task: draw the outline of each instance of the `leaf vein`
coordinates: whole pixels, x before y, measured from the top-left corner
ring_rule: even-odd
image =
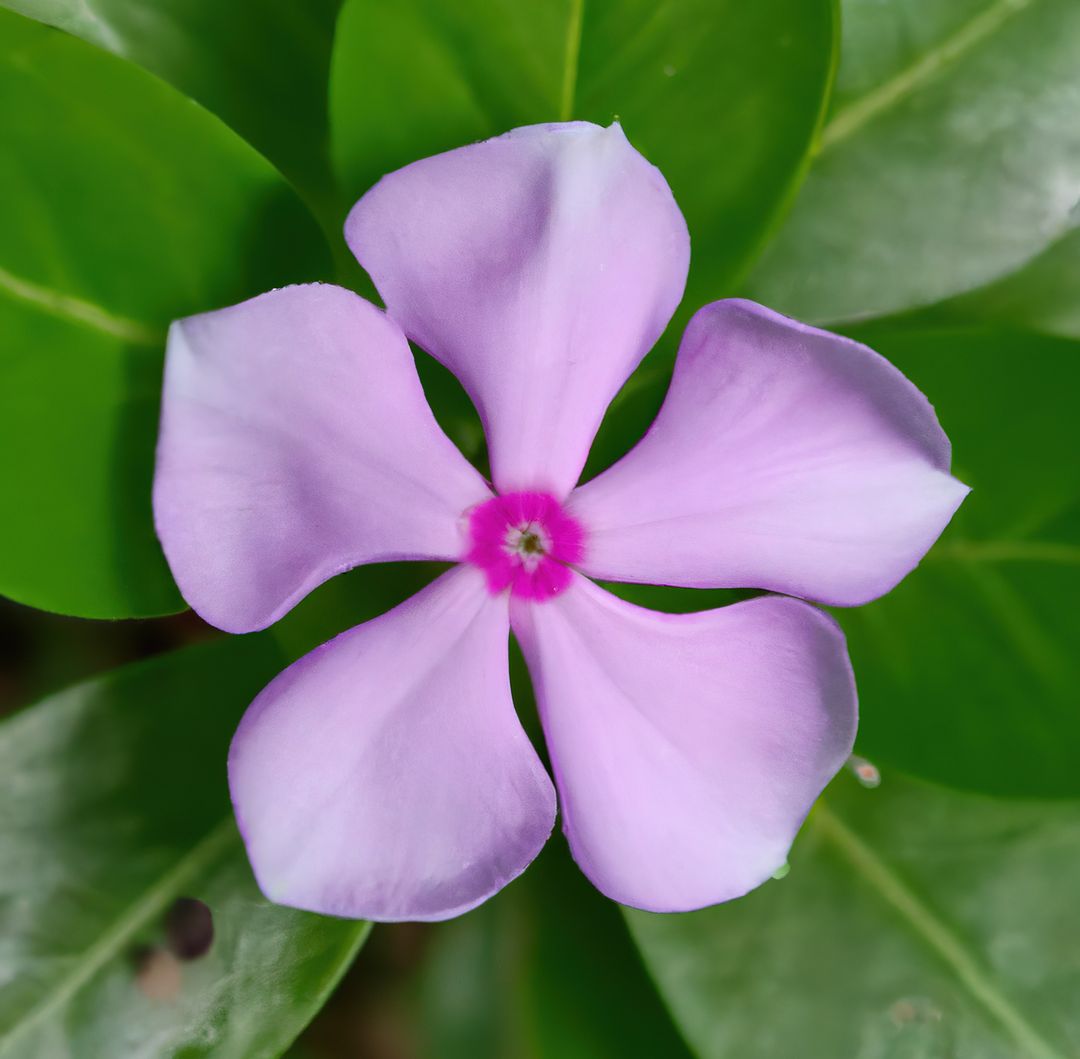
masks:
[[[584,8],[585,0],[571,0],[564,54],[564,65],[560,109],[560,121],[570,121],[574,110],[578,72],[582,39]]]
[[[145,324],[110,312],[97,305],[23,279],[0,267],[0,289],[14,299],[28,303],[56,318],[90,327],[110,336],[141,346],[157,347],[162,344],[163,336],[160,331]]]
[[[901,102],[993,34],[1012,18],[1031,6],[1034,0],[997,0],[965,24],[949,38],[857,101],[838,110],[824,128],[819,145],[820,154],[849,137],[882,113]]]
[[[932,551],[927,558],[976,562],[1042,562],[1064,565],[1080,565],[1080,546],[1062,542],[1018,540],[1012,541],[967,541],[957,540],[940,546]]]
[[[1023,1050],[1026,1059],[1067,1059],[1064,1055],[1046,1040],[967,949],[961,940],[905,883],[885,861],[856,833],[850,829],[821,799],[809,819],[822,836],[830,841],[867,884],[911,926],[915,932],[951,969],[974,1000],[1006,1030]]]

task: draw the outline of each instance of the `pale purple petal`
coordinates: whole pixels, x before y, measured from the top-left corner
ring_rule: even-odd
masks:
[[[278,289],[236,306],[179,321],[170,329],[154,492],[155,523],[174,575],[187,602],[206,620],[233,633],[267,627],[325,579],[361,563],[412,558],[459,559],[464,543],[462,516],[467,508],[490,497],[490,491],[437,425],[427,405],[405,337],[385,314],[349,291],[327,284]]]
[[[577,575],[570,590],[541,606],[514,600],[511,619],[532,674],[558,787],[564,828],[576,861],[601,892],[625,904],[652,911],[686,911],[740,896],[770,877],[783,863],[797,830],[818,794],[850,754],[856,726],[856,696],[843,636],[833,620],[806,603],[773,595],[694,615],[663,615],[625,603]]]
[[[575,484],[606,405],[663,330],[683,294],[690,245],[685,224],[662,175],[629,145],[620,127],[577,123],[524,127],[497,138],[419,161],[382,179],[353,209],[345,226],[348,243],[374,281],[390,312],[411,338],[455,372],[475,402],[486,428],[494,480],[499,490],[551,492],[560,500]]]
[[[338,916],[388,921],[444,919],[477,905],[520,873],[537,854],[554,826],[555,802],[553,786],[516,717],[508,686],[508,596],[490,597],[480,570],[460,565],[390,612],[345,633],[293,664],[261,693],[246,713],[229,752],[229,781],[237,817],[258,882],[267,897],[278,903]]]
[[[567,511],[582,522],[589,544],[580,568],[599,578],[700,587],[758,587],[841,605],[862,604],[888,591],[917,564],[950,520],[969,488],[949,475],[950,446],[927,399],[884,358],[856,342],[793,321],[748,301],[717,301],[695,314],[683,338],[669,395],[649,433],[624,459],[571,495]]]

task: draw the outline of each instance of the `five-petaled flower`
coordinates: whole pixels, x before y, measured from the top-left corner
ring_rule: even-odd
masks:
[[[687,910],[742,895],[777,870],[814,799],[852,751],[857,700],[842,633],[827,615],[797,597],[846,607],[884,594],[918,563],[968,491],[949,474],[950,446],[924,396],[884,359],[865,347],[740,300],[714,302],[696,313],[683,336],[669,392],[652,428],[627,456],[584,485],[576,484],[606,406],[664,329],[682,296],[689,260],[688,230],[662,175],[629,145],[620,128],[574,123],[526,128],[412,164],[382,179],[350,212],[345,237],[385,300],[386,312],[334,285],[293,286],[175,324],[170,334],[154,498],[158,531],[184,598],[209,622],[233,633],[266,628],[321,582],[360,563],[421,558],[459,563],[388,614],[349,630],[291,665],[254,700],[235,735],[227,765],[236,814],[259,885],[273,901],[326,913],[379,920],[447,918],[477,905],[525,869],[551,834],[558,800],[573,856],[596,886],[617,901],[649,910]],[[465,460],[437,425],[424,399],[407,338],[455,372],[477,407],[489,442],[491,484]],[[691,615],[656,613],[619,600],[589,578],[695,587],[753,587],[778,593]],[[507,665],[511,629],[528,661],[553,768],[555,787],[514,714]]]

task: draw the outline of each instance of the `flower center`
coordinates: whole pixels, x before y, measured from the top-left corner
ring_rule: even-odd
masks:
[[[538,531],[531,523],[529,527],[512,531],[511,538],[511,546],[524,556],[535,554],[543,554],[545,550]]]
[[[519,492],[498,496],[468,511],[469,548],[465,559],[484,571],[490,592],[497,594],[509,588],[512,594],[535,600],[550,599],[566,589],[572,580],[571,564],[580,560],[583,553],[584,533],[580,524],[563,510],[559,502],[547,493]]]

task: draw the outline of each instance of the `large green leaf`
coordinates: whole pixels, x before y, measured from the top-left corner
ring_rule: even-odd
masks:
[[[1002,802],[948,792],[887,774],[879,790],[863,791],[848,774],[839,778],[812,814],[792,853],[790,874],[740,900],[682,917],[627,913],[634,935],[677,1021],[703,1059],[1001,1059],[1070,1059],[1080,1046],[1080,962],[1080,922],[1075,914],[1075,895],[1080,884],[1080,805]]]
[[[225,756],[231,732],[248,701],[279,665],[278,655],[265,637],[226,640],[126,668],[54,696],[0,724],[0,1057],[14,1059],[212,1056],[216,1059],[250,1059],[279,1053],[313,1015],[363,939],[367,925],[334,920],[272,906],[258,893],[237,834],[225,785]],[[208,955],[183,966],[179,993],[170,1001],[154,1000],[139,989],[135,957],[140,946],[161,946],[165,912],[180,895],[199,898],[212,909],[216,937]]]
[[[487,1056],[515,1059],[688,1059],[689,1053],[652,988],[615,905],[594,890],[571,861],[565,842],[557,835],[524,875],[486,904],[454,922],[439,926],[418,990],[415,1021],[422,1036],[420,1054],[431,1059],[474,1059]]]
[[[237,301],[275,285],[318,277],[326,268],[325,247],[315,222],[276,172],[216,119],[153,77],[76,39],[6,12],[0,12],[0,353],[0,447],[5,453],[5,485],[0,503],[0,592],[37,607],[92,617],[122,617],[168,612],[182,606],[153,534],[149,499],[164,333],[170,319]]]
[[[140,65],[170,83],[218,115],[282,170],[319,210],[325,207],[332,195],[327,146],[326,87],[334,22],[341,0],[145,0],[5,0],[0,0],[0,5],[55,26]]]
[[[943,332],[869,337],[930,396],[953,443],[955,473],[974,488],[945,534],[917,571],[886,597],[866,607],[837,612],[849,638],[861,699],[860,748],[865,754],[949,784],[1011,794],[1080,795],[1075,747],[1080,743],[1080,614],[1075,602],[1080,590],[1080,425],[1073,406],[1080,386],[1080,346],[1073,342],[1018,333]]]
[[[331,121],[334,158],[346,191],[355,198],[385,173],[418,158],[529,123],[579,118],[607,124],[618,117],[632,142],[665,173],[686,216],[695,246],[688,305],[723,295],[757,249],[801,172],[805,155],[818,124],[832,69],[834,21],[829,0],[676,0],[658,5],[652,0],[626,0],[598,5],[581,0],[521,3],[510,0],[348,0],[339,20],[331,76]]]
[[[932,303],[1010,274],[1076,225],[1075,206],[1080,197],[1080,126],[1075,119],[1080,82],[1080,4],[1067,0],[843,0],[843,46],[835,107],[822,134],[820,149],[790,218],[747,284],[751,296],[804,319],[837,321],[894,312]]]
[[[923,328],[930,326],[997,323],[1015,327],[1024,327],[1050,334],[1080,338],[1080,232],[1074,230],[1015,272],[991,284],[940,303],[921,312],[907,314],[890,322],[891,326]]]

